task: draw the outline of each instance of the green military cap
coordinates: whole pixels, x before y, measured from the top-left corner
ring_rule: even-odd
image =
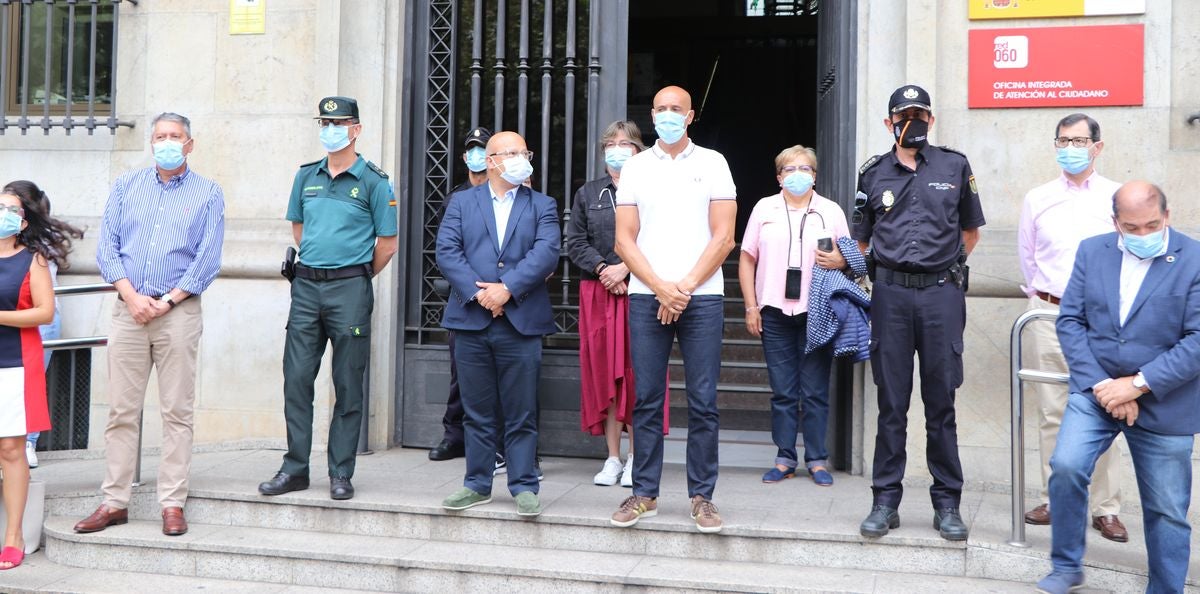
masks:
[[[358,105],[355,99],[347,97],[335,96],[322,98],[318,105],[319,115],[314,117],[314,119],[359,119]]]

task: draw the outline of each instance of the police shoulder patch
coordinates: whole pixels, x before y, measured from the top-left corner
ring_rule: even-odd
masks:
[[[387,173],[386,173],[374,163],[368,160],[366,163],[368,168],[386,180],[388,177]]]
[[[882,155],[875,155],[870,158],[860,167],[859,172],[860,176],[863,174],[873,166],[878,163]]]

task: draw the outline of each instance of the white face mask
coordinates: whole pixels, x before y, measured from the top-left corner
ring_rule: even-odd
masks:
[[[522,155],[516,155],[502,160],[503,170],[500,176],[506,181],[515,185],[521,185],[525,180],[529,178],[533,171],[533,167],[529,161]]]

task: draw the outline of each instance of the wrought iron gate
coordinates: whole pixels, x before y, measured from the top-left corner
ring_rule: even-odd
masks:
[[[408,3],[406,30],[411,34],[405,64],[401,143],[403,154],[397,189],[402,213],[401,245],[408,247],[402,268],[402,300],[398,330],[404,341],[397,362],[397,383],[403,396],[397,408],[397,444],[428,445],[438,442],[449,380],[444,331],[439,327],[444,301],[433,289],[436,278],[435,245],[439,211],[451,188],[466,176],[461,160],[463,136],[476,125],[519,132],[536,155],[534,185],[558,201],[564,222],[569,218],[572,191],[599,171],[598,136],[608,122],[626,116],[625,52],[627,47],[628,0],[414,0]],[[582,454],[596,447],[578,431],[577,291],[573,272],[564,257],[551,292],[560,333],[548,338],[541,381],[541,442],[546,453]]]

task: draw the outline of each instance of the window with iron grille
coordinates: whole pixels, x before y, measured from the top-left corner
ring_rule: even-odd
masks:
[[[30,128],[41,128],[47,135],[53,127],[62,127],[69,135],[74,128],[85,128],[90,135],[98,128],[108,128],[110,132],[121,126],[132,126],[131,122],[120,122],[116,116],[116,80],[118,19],[120,0],[0,0],[0,97],[4,114],[0,121],[0,135],[14,128],[26,134]]]

